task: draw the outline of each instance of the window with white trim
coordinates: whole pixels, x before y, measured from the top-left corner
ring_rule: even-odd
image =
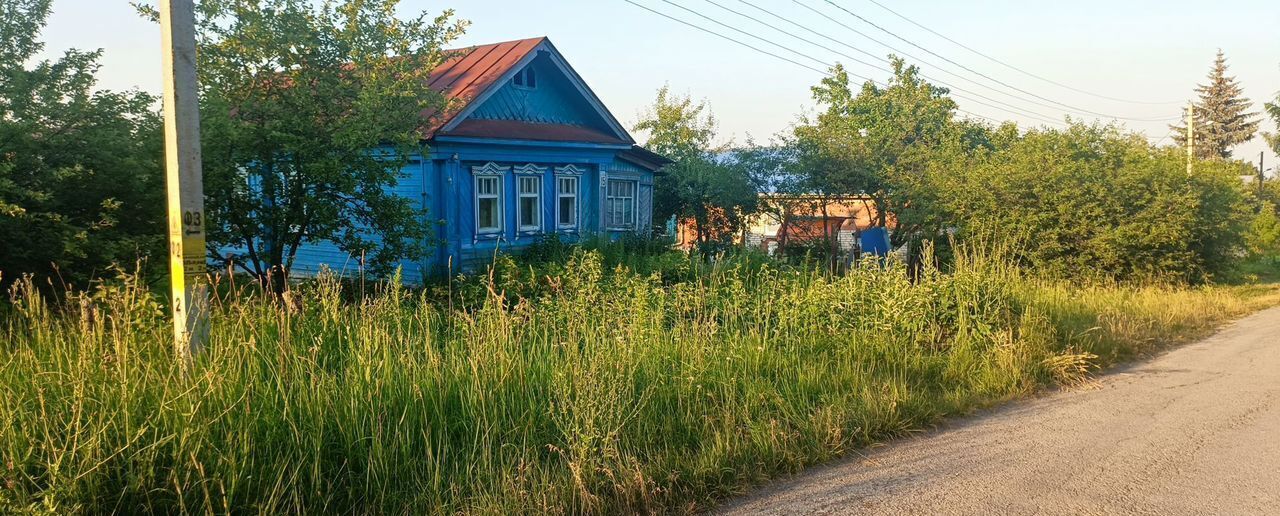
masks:
[[[518,225],[521,232],[537,231],[541,229],[541,216],[542,212],[540,199],[542,181],[542,176],[517,176],[518,186]]]
[[[487,175],[475,177],[476,228],[478,234],[493,234],[502,232],[503,209],[502,200],[502,176]]]
[[[631,180],[609,179],[606,186],[605,219],[607,229],[633,229],[635,225],[637,181]]]
[[[575,176],[558,176],[556,180],[557,184],[557,200],[556,209],[558,230],[575,230],[578,225],[578,200],[579,178]]]

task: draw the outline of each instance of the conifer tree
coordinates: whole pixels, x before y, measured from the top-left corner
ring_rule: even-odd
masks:
[[[1257,131],[1260,119],[1257,112],[1247,112],[1253,103],[1242,95],[1242,89],[1234,77],[1227,76],[1227,63],[1223,52],[1219,50],[1208,77],[1209,83],[1200,85],[1195,89],[1200,99],[1195,103],[1195,146],[1196,156],[1201,159],[1230,159],[1231,148],[1252,139]],[[1171,125],[1173,139],[1180,145],[1186,146],[1186,125]]]
[[[1267,113],[1271,118],[1276,127],[1280,127],[1280,93],[1277,93],[1274,102],[1267,102],[1264,106]],[[1273,133],[1263,133],[1263,137],[1266,142],[1276,154],[1280,155],[1280,131]]]

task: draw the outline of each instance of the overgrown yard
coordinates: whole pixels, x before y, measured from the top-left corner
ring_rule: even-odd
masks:
[[[928,270],[914,284],[902,267],[866,264],[841,277],[745,257],[723,259],[713,265],[671,254],[628,262],[598,251],[575,251],[559,265],[518,266],[503,260],[491,276],[460,280],[426,293],[390,287],[362,299],[331,279],[301,285],[301,308],[291,310],[249,294],[223,296],[213,308],[211,343],[186,378],[172,360],[164,305],[136,284],[117,285],[54,307],[22,285],[3,317],[0,368],[0,512],[512,513],[541,512],[698,511],[754,484],[929,425],[940,418],[1027,394],[1051,384],[1079,382],[1086,371],[1204,333],[1231,318],[1280,301],[1280,290],[1270,287],[1139,288],[1088,286],[1028,278],[994,260],[963,250],[951,272]]]

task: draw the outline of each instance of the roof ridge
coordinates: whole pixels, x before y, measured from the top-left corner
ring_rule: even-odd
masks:
[[[478,48],[502,45],[507,44],[514,44],[538,40],[543,40],[548,39],[547,35],[525,38],[479,44],[463,47],[444,49],[441,52],[454,52],[478,49]]]

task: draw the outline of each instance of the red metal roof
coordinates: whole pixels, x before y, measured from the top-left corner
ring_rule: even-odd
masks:
[[[431,72],[429,86],[445,95],[451,104],[442,117],[437,112],[424,112],[423,116],[430,117],[431,122],[424,129],[425,138],[430,138],[478,96],[483,93],[530,52],[544,41],[545,37],[525,39],[477,46],[447,51],[451,56]]]
[[[463,121],[450,131],[436,133],[437,136],[462,136],[543,141],[565,141],[608,144],[625,144],[629,143],[613,136],[590,128],[572,125],[536,123],[506,120],[468,119]]]

